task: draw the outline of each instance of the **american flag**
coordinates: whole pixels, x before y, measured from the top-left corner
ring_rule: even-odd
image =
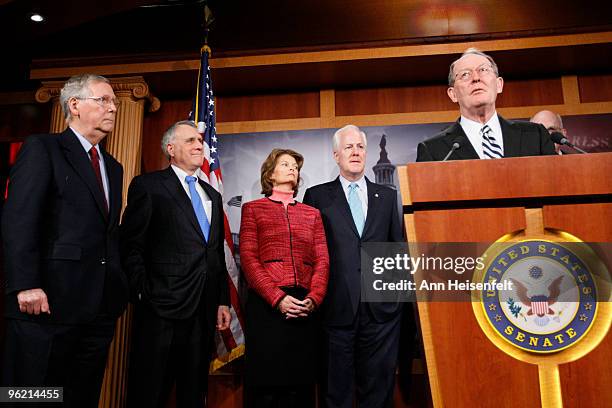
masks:
[[[210,72],[209,59],[210,48],[204,45],[201,50],[201,63],[198,78],[198,85],[190,118],[197,124],[198,130],[203,135],[205,160],[198,175],[223,195],[223,185],[218,150],[218,142],[216,134],[215,106]],[[220,333],[217,330],[215,339],[216,351],[215,359],[211,362],[210,372],[214,371],[236,358],[244,354],[244,334],[243,330],[244,324],[238,292],[239,282],[239,272],[233,256],[234,247],[226,210],[224,210],[225,240],[225,259],[228,271],[228,282],[230,290],[232,320],[230,328]]]

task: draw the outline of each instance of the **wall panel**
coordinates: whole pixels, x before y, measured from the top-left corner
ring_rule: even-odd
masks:
[[[336,116],[365,115],[414,112],[439,111],[455,109],[455,105],[451,102],[446,94],[447,85],[442,84],[437,85],[385,88],[342,90],[336,91]]]
[[[612,74],[605,75],[578,76],[579,89],[581,102],[585,103],[592,102],[612,101]]]
[[[563,92],[560,78],[554,78],[550,79],[507,80],[504,85],[503,93],[497,96],[496,107],[500,108],[505,107],[537,106],[542,105],[555,105],[564,103],[563,96]]]
[[[217,110],[217,118],[218,122],[250,121],[259,120],[288,119],[320,117],[319,91],[315,92],[307,92],[280,94],[257,95],[241,96],[217,96],[216,106]]]

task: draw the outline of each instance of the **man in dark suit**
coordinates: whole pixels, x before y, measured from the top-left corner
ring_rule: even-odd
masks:
[[[130,186],[121,231],[121,250],[122,262],[130,281],[131,295],[134,306],[133,337],[128,385],[128,406],[164,407],[175,379],[178,407],[203,407],[215,322],[219,330],[228,329],[230,320],[228,285],[224,251],[224,229],[222,199],[217,191],[196,176],[204,161],[203,140],[193,122],[181,121],[170,127],[162,137],[162,149],[170,162],[169,168],[135,177]]]
[[[527,122],[506,120],[497,114],[495,106],[497,95],[502,93],[504,83],[498,72],[498,67],[491,57],[471,47],[462,56],[450,65],[447,94],[452,101],[458,104],[461,116],[458,121],[442,132],[419,144],[417,150],[417,161],[442,161],[450,153],[448,160],[483,159],[494,159],[508,157],[546,155],[555,154],[553,144],[546,129],[540,125]]]
[[[327,368],[322,383],[326,407],[353,407],[354,384],[356,384],[358,407],[387,407],[392,403],[399,338],[401,310],[399,303],[367,303],[361,301],[361,257],[360,248],[363,242],[402,242],[403,238],[397,206],[397,196],[394,190],[371,182],[364,176],[366,159],[366,135],[357,126],[347,125],[335,133],[333,139],[334,156],[340,171],[340,176],[333,181],[310,188],[305,192],[304,203],[320,210],[324,224],[330,257],[330,271],[327,295],[322,306],[327,345],[326,358]]]
[[[2,384],[14,386],[63,386],[65,406],[82,407],[97,407],[109,345],[113,337],[117,317],[124,311],[128,298],[127,280],[120,267],[118,240],[118,224],[122,202],[122,166],[98,144],[113,130],[118,104],[108,79],[93,75],[80,75],[69,79],[61,91],[60,99],[68,127],[63,133],[31,136],[25,142],[10,175],[9,195],[2,216],[2,229],[6,262],[6,307],[7,327]]]

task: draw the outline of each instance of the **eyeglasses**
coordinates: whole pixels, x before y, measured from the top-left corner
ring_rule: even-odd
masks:
[[[484,64],[474,69],[466,69],[458,72],[455,76],[455,80],[462,81],[460,82],[465,82],[469,81],[473,78],[474,72],[477,72],[479,76],[486,76],[494,73],[493,67],[489,64]]]
[[[90,97],[85,97],[81,98],[79,97],[76,99],[89,99],[94,101],[99,105],[104,107],[107,108],[112,104],[117,108],[121,105],[118,99],[105,95],[106,96]]]

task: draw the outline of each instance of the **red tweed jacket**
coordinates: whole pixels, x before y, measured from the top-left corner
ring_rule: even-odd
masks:
[[[309,290],[308,295],[317,305],[321,305],[326,292],[329,270],[329,260],[324,229],[319,210],[301,203],[288,204],[286,212],[283,203],[264,198],[243,204],[242,211],[239,246],[241,266],[250,288],[254,290],[274,308],[286,294],[279,288],[286,286],[300,286]]]

